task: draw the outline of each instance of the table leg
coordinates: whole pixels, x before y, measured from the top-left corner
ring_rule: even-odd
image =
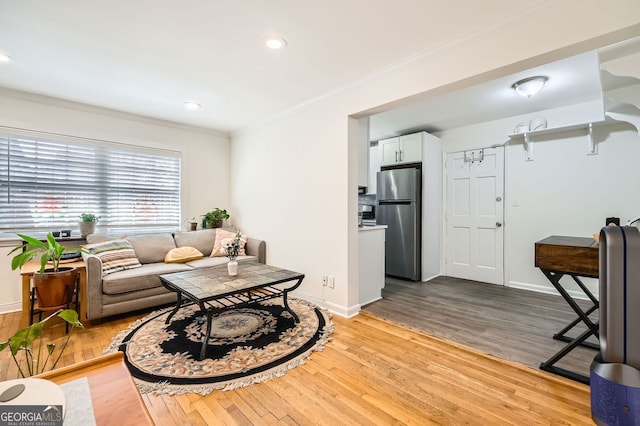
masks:
[[[297,288],[300,284],[302,280],[301,278],[291,289],[287,289],[283,290],[283,303],[286,310],[293,316],[296,323],[300,322],[299,318],[295,312],[289,307],[288,302],[288,292],[293,289]]]
[[[212,311],[211,313],[210,311],[206,313],[207,317],[206,330],[204,337],[203,335],[203,340],[200,354],[200,358],[202,361],[205,357],[207,344],[210,336],[212,325]]]
[[[576,347],[580,345],[598,329],[598,322],[593,327],[583,332],[581,335],[574,339],[562,349],[546,361],[540,364],[540,369],[546,371],[554,373],[588,385],[590,381],[589,377],[558,367],[553,365],[560,360]]]
[[[589,342],[584,341],[592,335],[599,337],[599,326],[598,322],[594,322],[587,316],[599,308],[598,302],[595,298],[578,278],[570,274],[574,280],[594,303],[592,307],[586,311],[583,311],[573,298],[569,294],[560,283],[560,279],[566,274],[554,272],[542,269],[543,273],[578,316],[575,320],[570,323],[559,332],[554,335],[554,339],[569,342],[567,345],[546,361],[540,364],[540,369],[551,372],[578,381],[582,383],[589,384],[589,377],[558,367],[553,365],[564,357],[576,347],[580,345],[595,349],[599,349],[599,345],[595,345]],[[577,337],[573,339],[565,336],[565,333],[580,323],[581,321],[587,326],[587,330],[582,333]]]
[[[81,322],[86,322],[88,317],[87,316],[87,298],[88,292],[87,287],[86,268],[78,268],[78,285],[76,297],[79,302],[79,309],[78,313]]]
[[[21,323],[24,328],[29,325],[31,321],[30,316],[31,284],[31,274],[24,274],[21,276],[22,282],[22,302]]]
[[[179,291],[177,291],[177,300],[175,308],[174,308],[165,321],[165,325],[169,323],[171,319],[180,308],[182,303],[182,293]]]
[[[588,316],[568,293],[560,283],[560,279],[565,275],[561,273],[555,273],[545,270],[541,270],[545,275],[554,286],[563,298],[570,306],[582,321],[589,329],[593,328],[594,324]],[[598,331],[594,334],[599,337]],[[565,327],[565,332],[569,330],[569,329]]]

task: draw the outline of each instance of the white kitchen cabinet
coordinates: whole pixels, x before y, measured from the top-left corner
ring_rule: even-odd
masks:
[[[379,225],[375,226],[359,228],[359,295],[358,299],[361,306],[371,303],[382,298],[382,289],[385,284],[385,241],[386,225]]]
[[[372,195],[376,195],[377,183],[377,174],[380,170],[380,158],[378,152],[379,146],[371,146],[369,152],[369,179],[367,191],[367,194]]]
[[[396,137],[379,141],[379,153],[380,165],[382,166],[422,161],[422,150],[423,136],[424,132],[417,133]]]

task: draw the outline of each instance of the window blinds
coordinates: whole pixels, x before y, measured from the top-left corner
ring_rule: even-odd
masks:
[[[100,215],[99,227],[119,229],[147,228],[154,229],[177,229],[180,224],[180,171],[181,166],[179,153],[126,146],[117,144],[65,142],[4,134],[0,134],[0,232],[16,232],[34,230],[51,230],[78,229],[79,214],[85,212]]]

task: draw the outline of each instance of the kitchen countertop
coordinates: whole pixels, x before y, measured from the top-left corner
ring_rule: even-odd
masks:
[[[385,229],[389,226],[385,225],[365,225],[357,228],[360,231],[367,231],[376,230]]]

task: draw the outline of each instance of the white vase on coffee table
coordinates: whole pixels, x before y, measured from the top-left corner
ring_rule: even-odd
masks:
[[[230,261],[229,261],[227,265],[229,275],[232,276],[236,276],[237,274],[238,262],[234,260]]]

